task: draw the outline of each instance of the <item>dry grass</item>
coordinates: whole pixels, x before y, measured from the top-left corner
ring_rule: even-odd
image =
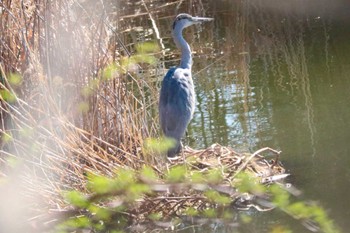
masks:
[[[108,79],[104,78],[103,70],[110,64],[115,63],[117,67],[124,56],[128,55],[117,32],[113,28],[113,22],[118,22],[115,16],[110,14],[112,3],[94,3],[94,9],[77,1],[37,1],[1,1],[0,6],[0,40],[1,112],[1,154],[0,159],[1,175],[7,182],[3,188],[9,190],[13,187],[23,191],[1,194],[4,199],[23,200],[19,213],[24,208],[37,212],[64,205],[61,195],[61,190],[74,189],[84,190],[85,174],[89,172],[112,175],[115,168],[121,166],[137,168],[146,162],[140,152],[144,138],[155,135],[157,127],[150,115],[149,109],[154,99],[148,99],[144,96],[136,96],[135,93],[143,93],[148,84],[142,79],[136,78],[134,71],[125,70]]]

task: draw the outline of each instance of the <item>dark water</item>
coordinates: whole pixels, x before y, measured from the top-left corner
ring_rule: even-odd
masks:
[[[302,24],[290,38],[282,36],[278,42],[289,44],[275,44],[275,40],[271,39],[271,51],[266,50],[259,53],[250,48],[242,50],[243,55],[234,62],[242,58],[246,64],[237,64],[233,70],[228,70],[225,59],[209,67],[205,73],[200,73],[194,81],[205,88],[197,88],[198,105],[195,117],[190,126],[192,139],[191,144],[195,147],[204,147],[216,142],[243,150],[248,148],[252,151],[267,146],[284,151],[282,161],[292,175],[292,183],[303,191],[305,199],[318,200],[321,205],[328,209],[331,216],[344,230],[349,229],[350,209],[349,197],[350,185],[350,80],[349,31],[342,31],[341,25],[331,25],[333,22],[314,22],[311,28]],[[256,225],[274,224],[280,217],[274,219],[259,215]],[[215,27],[224,27],[218,23]]]
[[[239,151],[253,151],[266,146],[283,151],[282,160],[288,171],[292,175],[289,181],[303,192],[302,200],[314,200],[327,209],[330,216],[345,233],[350,229],[350,105],[350,29],[349,4],[341,1],[312,3],[315,1],[283,1],[288,3],[280,4],[276,1],[225,1],[190,1],[180,2],[159,1],[147,2],[149,9],[155,20],[154,24],[145,16],[143,20],[136,20],[134,24],[139,24],[152,32],[144,36],[169,49],[160,58],[166,66],[177,64],[178,55],[170,37],[170,24],[176,12],[186,12],[197,15],[214,17],[215,21],[206,25],[186,29],[185,35],[195,53],[193,70],[197,96],[197,107],[194,118],[189,127],[186,143],[195,148],[204,148],[214,143],[231,146]],[[265,213],[257,213],[253,211],[247,213],[253,217],[250,224],[236,227],[237,232],[270,232],[274,226],[284,225],[296,232],[309,232],[300,223],[276,211]],[[188,230],[224,232],[232,232],[232,228],[218,224],[212,224]],[[154,25],[158,25],[159,37],[155,34]],[[142,6],[133,6],[142,12],[146,11]]]

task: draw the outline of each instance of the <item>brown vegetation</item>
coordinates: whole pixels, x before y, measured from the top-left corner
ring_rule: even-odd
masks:
[[[0,20],[1,112],[1,177],[6,178],[7,183],[1,188],[7,191],[1,194],[1,200],[10,200],[0,209],[5,210],[13,207],[13,202],[19,202],[19,207],[12,216],[21,216],[26,219],[47,209],[64,205],[61,195],[62,190],[75,189],[84,190],[85,176],[86,172],[100,173],[110,175],[117,166],[127,166],[136,168],[145,162],[140,154],[143,138],[156,134],[156,124],[150,116],[149,106],[154,103],[144,97],[145,80],[133,77],[134,73],[121,64],[122,58],[129,55],[124,49],[121,39],[109,19],[118,22],[107,10],[112,8],[112,3],[95,3],[93,8],[83,3],[57,0],[58,1],[1,1],[0,6]],[[113,62],[120,71],[105,78],[104,70]],[[0,216],[7,215],[1,211]],[[141,93],[141,97],[134,94]]]

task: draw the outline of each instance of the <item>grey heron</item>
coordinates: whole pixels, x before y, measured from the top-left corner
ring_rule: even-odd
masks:
[[[183,37],[182,33],[183,29],[192,25],[213,20],[213,18],[199,17],[194,17],[188,14],[182,13],[175,18],[172,28],[172,36],[176,45],[181,51],[181,58],[180,65],[169,69],[163,80],[160,92],[159,105],[159,116],[161,128],[165,137],[174,139],[175,142],[172,148],[168,149],[167,156],[172,158],[182,150],[181,139],[184,135],[187,127],[194,114],[195,104],[195,92],[191,73],[192,61],[192,55],[190,47]]]

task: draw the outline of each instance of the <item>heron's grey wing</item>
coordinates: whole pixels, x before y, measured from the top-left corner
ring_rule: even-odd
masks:
[[[159,105],[159,114],[160,124],[163,131],[163,133],[165,133],[166,125],[166,121],[168,113],[167,107],[169,95],[169,91],[170,89],[172,76],[174,75],[175,69],[176,68],[172,68],[170,69],[169,69],[162,82],[160,94]]]
[[[194,92],[192,80],[190,76],[190,70],[178,68],[173,70],[169,70],[163,81],[161,93],[160,98],[160,116],[162,129],[166,136],[175,137],[173,138],[179,139],[182,137],[190,120],[192,117],[194,106]]]

